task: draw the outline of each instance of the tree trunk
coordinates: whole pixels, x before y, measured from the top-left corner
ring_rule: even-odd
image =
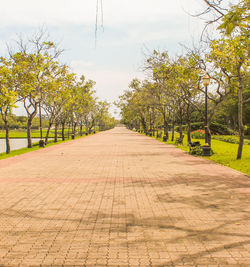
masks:
[[[180,112],[179,116],[180,120],[179,125],[179,135],[181,139],[183,135],[183,110],[184,109],[180,108]]]
[[[49,143],[48,142],[49,133],[52,125],[52,123],[50,122],[48,127],[45,139],[45,144]]]
[[[85,120],[85,132],[87,135],[88,131],[88,120]],[[103,131],[103,127],[102,125],[102,129]]]
[[[62,140],[65,141],[65,133],[64,135],[65,127],[65,122],[62,122]]]
[[[34,107],[34,111],[31,113],[30,114],[26,108],[26,112],[28,113],[27,128],[27,134],[28,148],[32,148],[32,144],[31,133],[32,120],[33,120],[37,113],[38,103],[36,103]]]
[[[175,127],[175,120],[173,115],[172,128],[172,135],[171,140],[173,143],[174,139]]]
[[[233,124],[233,129],[236,130],[237,130],[238,126],[237,128],[237,114],[236,114],[232,116]]]
[[[80,124],[80,136],[82,136],[83,135],[82,130],[83,126],[82,128],[82,121]]]
[[[180,121],[179,128],[179,134],[180,138],[182,138],[183,132],[182,121]]]
[[[74,134],[75,136],[76,130],[77,123],[75,123],[77,122],[73,123],[73,136]]]
[[[27,134],[28,148],[32,148],[32,144],[31,133],[32,117],[30,117],[27,122]]]
[[[187,108],[186,112],[187,118],[187,140],[188,144],[191,143],[191,118],[190,120],[191,115],[190,108],[190,104],[187,104]]]
[[[6,154],[9,154],[10,152],[10,147],[9,132],[9,126],[7,116],[5,116],[4,121],[5,127],[6,137],[5,135],[6,143]]]
[[[168,123],[166,119],[166,116],[164,116],[164,135],[168,137]]]
[[[57,142],[58,140],[58,134],[57,130],[58,128],[58,124],[59,123],[55,122],[55,129],[54,142]]]
[[[147,126],[144,118],[141,118],[141,122],[144,130],[144,133],[147,134]]]
[[[164,134],[166,137],[168,129],[168,124],[166,118],[165,110],[164,109],[163,117],[163,121],[164,125],[163,123],[164,127]]]
[[[240,81],[240,84],[238,92],[238,115],[239,133],[240,138],[239,141],[237,156],[237,159],[241,159],[242,155],[244,139],[244,132],[243,115],[243,103],[242,86]]]
[[[188,119],[187,124],[187,139],[188,143],[191,143],[192,139],[191,141],[191,124],[190,119]]]
[[[69,140],[70,132],[71,124],[72,123],[68,122],[68,138]]]

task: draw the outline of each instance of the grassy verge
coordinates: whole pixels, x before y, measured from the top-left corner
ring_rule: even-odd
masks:
[[[32,148],[24,148],[11,151],[9,154],[4,153],[0,153],[0,160],[23,154],[40,149],[44,149],[40,147],[38,142],[35,143],[34,142]],[[72,139],[65,138],[65,141],[63,141],[61,140],[55,143],[53,140],[48,141],[48,144],[45,146],[47,147],[55,145],[72,140]],[[75,138],[75,139],[87,137],[85,135],[81,136],[77,135]],[[97,131],[96,132],[97,134]]]
[[[240,160],[236,160],[237,151],[238,147],[238,144],[229,143],[224,141],[212,139],[212,144],[211,146],[214,153],[212,156],[206,158],[215,162],[234,169],[244,173],[248,175],[250,175],[250,145],[244,145],[243,150],[242,159]],[[185,151],[189,152],[189,148],[187,144],[187,136],[185,135],[183,143],[183,145],[176,146],[176,147]],[[203,139],[192,139],[192,141],[200,141],[201,145],[205,143]],[[167,144],[170,144],[174,145],[174,142],[173,142],[169,140],[168,139]],[[179,138],[179,134],[178,135],[177,133],[175,137]],[[160,138],[159,141],[162,141],[162,138]],[[171,139],[171,134],[170,137]]]
[[[9,135],[10,138],[27,138],[27,132],[24,130],[10,130]],[[39,132],[37,130],[33,130],[32,133],[32,138],[39,138],[40,136]],[[4,130],[0,130],[0,137],[1,139],[5,138],[5,132]]]

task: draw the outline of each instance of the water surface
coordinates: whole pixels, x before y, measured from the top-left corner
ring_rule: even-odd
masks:
[[[21,138],[13,139],[15,138],[11,139],[10,138],[10,143],[11,151],[14,150],[15,150],[27,147],[28,143],[26,137],[25,139]],[[5,139],[0,139],[0,153],[6,152],[6,143]],[[38,142],[41,139],[39,138],[32,138],[32,143]]]

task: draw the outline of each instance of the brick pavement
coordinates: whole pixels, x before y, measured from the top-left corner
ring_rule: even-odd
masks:
[[[194,157],[169,145],[164,144],[145,136],[118,127],[112,130],[43,149],[12,158],[0,161],[0,266],[153,266],[250,266],[250,225],[249,221],[250,201],[249,193],[250,178],[238,172],[203,159]]]

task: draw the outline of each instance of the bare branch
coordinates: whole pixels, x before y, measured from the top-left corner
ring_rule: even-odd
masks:
[[[207,0],[203,0],[209,7],[213,9],[222,16],[224,16],[224,14],[218,9],[216,4],[215,3],[211,3],[211,2]]]

